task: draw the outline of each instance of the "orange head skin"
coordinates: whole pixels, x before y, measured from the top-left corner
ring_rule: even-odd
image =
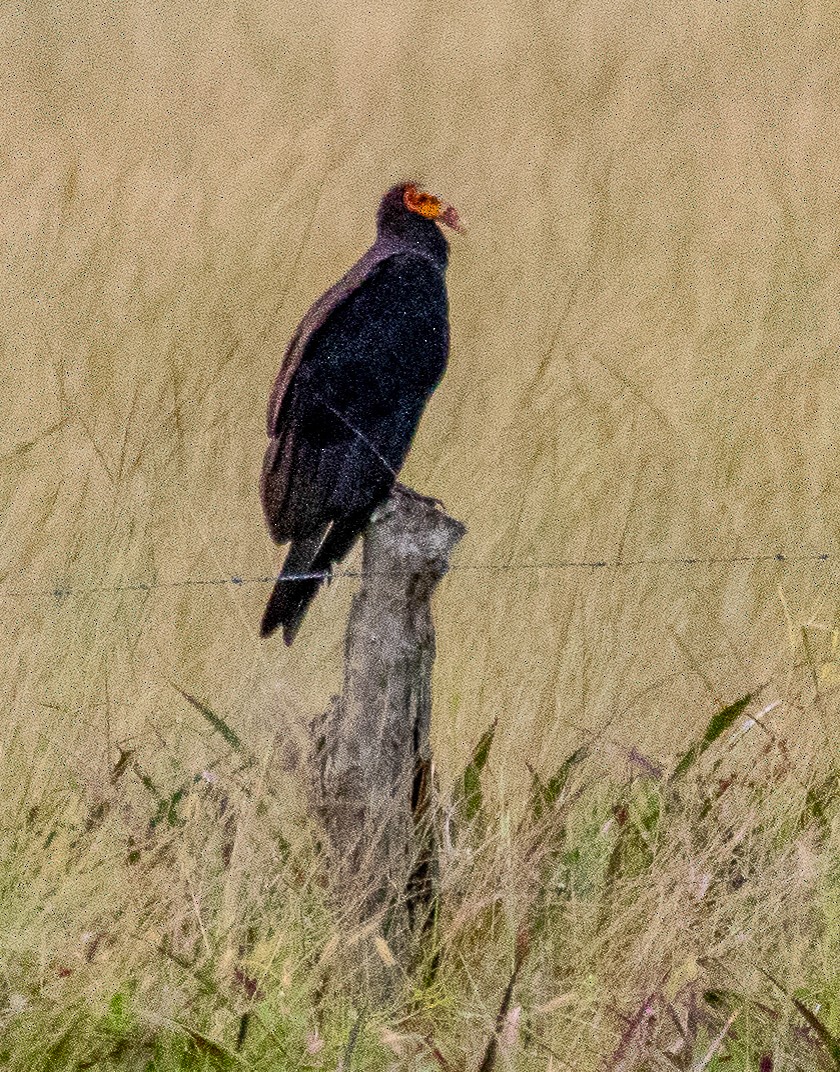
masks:
[[[445,225],[458,233],[463,233],[465,228],[454,207],[431,194],[420,190],[415,183],[409,183],[404,186],[403,203],[407,209],[427,219],[434,220]]]

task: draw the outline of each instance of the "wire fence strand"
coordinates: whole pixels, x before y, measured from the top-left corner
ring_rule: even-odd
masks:
[[[838,556],[824,551],[790,554],[775,552],[751,555],[718,556],[682,555],[611,560],[558,560],[554,561],[450,565],[447,573],[467,573],[560,572],[568,570],[586,570],[592,573],[603,571],[646,568],[729,567],[753,564],[827,563]],[[273,585],[279,580],[290,582],[312,579],[327,580],[362,578],[364,572],[358,568],[334,571],[246,576],[199,577],[168,580],[126,580],[114,584],[92,585],[57,584],[50,588],[0,589],[0,598],[64,598],[113,593],[146,593],[168,589],[203,587],[259,585]],[[376,576],[398,576],[406,571],[376,571]]]

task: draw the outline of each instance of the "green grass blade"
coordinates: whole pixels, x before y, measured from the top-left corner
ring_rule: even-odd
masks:
[[[483,796],[481,784],[481,774],[487,762],[497,726],[499,720],[495,720],[480,738],[474,750],[461,779],[459,796],[462,803],[467,821],[471,821],[480,811],[483,805]]]
[[[228,744],[238,753],[247,758],[249,762],[253,762],[253,757],[234,730],[217,714],[207,705],[171,682],[170,685],[200,713],[214,730],[219,733]]]
[[[671,777],[672,782],[683,775],[699,758],[736,720],[743,712],[752,700],[752,694],[748,694],[718,712],[710,719],[703,737],[684,754],[679,761]]]
[[[552,777],[545,784],[534,772],[532,783],[531,812],[537,821],[544,813],[552,808],[565,788],[572,768],[587,758],[589,754],[588,746],[581,746],[568,756],[563,762]]]

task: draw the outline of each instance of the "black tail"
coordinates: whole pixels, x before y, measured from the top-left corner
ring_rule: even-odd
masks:
[[[324,538],[324,530],[303,540],[293,542],[264,612],[260,631],[262,636],[267,636],[282,624],[284,640],[287,646],[291,645],[300,627],[309,605],[323,582],[329,575],[333,564],[345,556],[368,522],[372,510],[367,510],[333,524]],[[303,579],[288,579],[294,574],[313,574]]]
[[[307,577],[303,579],[292,579],[297,575],[311,574],[323,571],[314,563],[325,534],[322,529],[317,534],[292,543],[279,576],[276,581],[264,612],[260,628],[260,635],[265,638],[282,625],[285,645],[291,645],[311,601],[322,583],[323,577]]]

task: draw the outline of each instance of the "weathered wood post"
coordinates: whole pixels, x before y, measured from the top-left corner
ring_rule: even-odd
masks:
[[[430,821],[423,819],[430,791],[431,763],[430,731],[432,666],[435,653],[434,629],[430,606],[431,593],[448,568],[450,554],[467,529],[448,515],[435,502],[398,487],[378,511],[364,535],[362,585],[353,600],[346,634],[343,689],[326,712],[313,722],[312,772],[315,807],[327,834],[331,887],[347,913],[359,923],[380,919],[381,931],[398,961],[406,954],[435,873],[435,854]]]

